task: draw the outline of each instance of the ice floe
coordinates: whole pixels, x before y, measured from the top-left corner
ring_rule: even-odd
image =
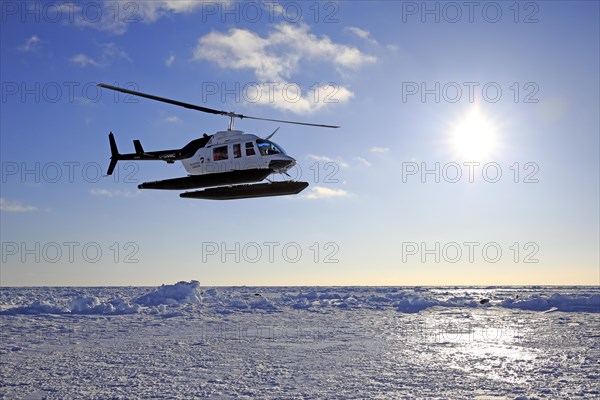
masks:
[[[193,280],[153,288],[3,288],[0,306],[0,313],[5,315],[16,314],[69,314],[92,315],[116,315],[145,313],[166,316],[179,316],[195,312],[204,312],[220,314],[241,313],[268,313],[295,310],[324,313],[340,310],[395,310],[401,313],[418,313],[441,308],[502,308],[544,312],[554,311],[600,313],[600,295],[597,288],[551,287],[487,288],[359,287],[278,287],[263,288],[241,287],[202,288],[199,282]]]

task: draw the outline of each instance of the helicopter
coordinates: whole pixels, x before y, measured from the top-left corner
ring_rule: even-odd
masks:
[[[123,154],[119,153],[113,133],[109,132],[109,141],[111,156],[106,176],[111,176],[119,160],[159,160],[171,164],[179,160],[189,175],[184,177],[141,183],[139,189],[177,190],[204,189],[180,193],[180,197],[184,198],[218,200],[229,200],[298,194],[309,186],[307,182],[289,180],[276,182],[268,179],[269,175],[278,174],[290,175],[286,172],[296,164],[296,160],[287,154],[282,147],[270,140],[279,128],[265,138],[234,129],[234,119],[248,119],[326,128],[338,128],[340,126],[290,121],[255,117],[213,109],[101,83],[98,87],[145,98],[211,114],[226,116],[229,120],[228,129],[195,139],[180,149],[152,151],[146,152],[138,139],[133,141],[135,153]],[[258,183],[266,179],[267,183]]]

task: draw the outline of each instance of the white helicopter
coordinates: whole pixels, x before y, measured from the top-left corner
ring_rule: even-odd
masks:
[[[180,193],[181,198],[225,200],[298,194],[308,186],[307,182],[293,181],[258,183],[275,173],[287,174],[288,170],[296,164],[296,160],[288,155],[280,146],[269,140],[279,128],[264,139],[257,136],[233,129],[235,118],[258,120],[330,128],[339,128],[339,126],[306,123],[254,117],[204,107],[104,84],[98,84],[99,87],[167,103],[190,109],[229,117],[229,125],[227,130],[193,140],[181,149],[145,152],[139,140],[133,140],[135,153],[119,154],[113,132],[109,134],[111,153],[111,161],[106,175],[111,175],[119,160],[160,160],[169,163],[180,161],[189,175],[185,177],[143,183],[137,186],[141,189],[184,190],[198,188],[209,188],[204,190]]]

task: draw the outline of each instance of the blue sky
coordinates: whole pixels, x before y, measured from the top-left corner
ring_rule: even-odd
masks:
[[[2,285],[151,285],[195,278],[208,285],[318,285],[599,284],[599,10],[597,2],[480,2],[472,11],[460,3],[384,2],[295,2],[223,3],[190,1],[37,3],[2,2],[1,55]],[[181,200],[177,192],[137,191],[138,182],[184,176],[183,167],[156,162],[120,163],[117,177],[101,177],[109,163],[108,132],[114,131],[121,152],[133,151],[132,139],[140,139],[147,150],[179,148],[198,136],[227,128],[225,119],[143,99],[131,100],[94,87],[99,82],[124,85],[158,95],[255,116],[342,125],[337,131],[283,124],[273,139],[299,161],[294,176],[311,184],[300,196],[224,202]],[[237,120],[236,128],[266,137],[278,124]],[[433,173],[422,175],[422,169],[434,170],[439,165],[439,183]],[[261,97],[243,89],[262,87]],[[294,88],[301,88],[302,97],[293,102]],[[457,165],[463,176],[453,184]],[[470,183],[469,164],[476,171]]]

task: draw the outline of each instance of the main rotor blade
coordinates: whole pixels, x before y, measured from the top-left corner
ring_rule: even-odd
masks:
[[[266,121],[300,125],[330,128],[340,128],[340,126],[299,122],[283,120],[263,118],[248,116],[231,112],[222,111],[174,100],[153,95],[139,92],[106,84],[100,83],[96,86],[103,88],[150,99],[198,111],[219,115],[243,119],[249,119]]]
[[[204,112],[213,114],[240,117],[236,114],[200,106],[178,101],[149,94],[147,94],[127,89],[105,84],[101,83],[97,84],[98,88],[99,87],[108,89],[124,93],[142,97],[186,108]]]
[[[237,115],[238,118],[243,119],[243,118],[257,120],[276,122],[291,124],[320,127],[331,128],[340,128],[340,126],[327,125],[323,124],[318,124],[299,122],[283,120],[254,117],[242,115]]]

